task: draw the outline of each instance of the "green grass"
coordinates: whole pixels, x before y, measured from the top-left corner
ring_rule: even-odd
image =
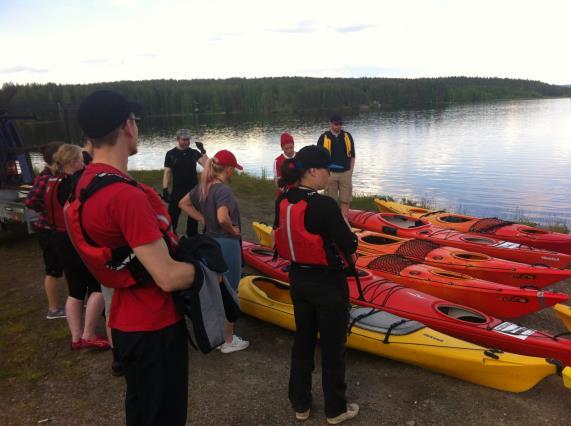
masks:
[[[246,198],[251,201],[256,202],[267,202],[275,197],[276,188],[272,179],[267,178],[267,173],[262,169],[262,177],[253,176],[245,173],[235,174],[232,178],[231,185],[238,198]],[[377,211],[374,202],[374,198],[379,198],[387,201],[391,201],[432,210],[437,209],[434,199],[424,197],[419,199],[413,199],[405,197],[396,197],[389,195],[364,195],[356,194],[351,204],[351,208],[355,209]],[[570,231],[569,227],[565,221],[554,217],[550,220],[545,225],[534,222],[527,218],[522,210],[516,208],[512,218],[505,219],[531,226],[537,227],[551,231],[568,234]],[[141,182],[149,185],[158,190],[162,190],[162,179],[163,173],[160,169],[151,171],[134,171],[130,172],[133,178]],[[458,206],[455,210],[458,214],[466,214],[462,206]]]

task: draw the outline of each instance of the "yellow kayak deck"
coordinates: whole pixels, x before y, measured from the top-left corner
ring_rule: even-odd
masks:
[[[417,323],[419,327],[403,334],[399,334],[396,327],[389,332],[381,332],[371,328],[362,322],[357,322],[347,339],[347,346],[351,348],[414,365],[484,386],[511,392],[522,392],[531,388],[544,378],[557,373],[557,367],[544,359],[495,351],[448,336]],[[290,330],[295,330],[294,314],[288,284],[269,278],[257,276],[247,276],[240,281],[239,292],[241,310],[248,315]],[[563,373],[565,386],[571,387],[571,375],[570,368],[564,368]],[[369,312],[371,308],[360,308]]]

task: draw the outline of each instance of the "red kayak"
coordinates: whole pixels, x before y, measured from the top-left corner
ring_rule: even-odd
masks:
[[[456,303],[471,307],[501,318],[512,318],[522,316],[565,301],[569,299],[568,295],[561,293],[546,292],[529,289],[523,289],[473,278],[469,276],[418,263],[399,255],[390,254],[386,255],[375,255],[358,257],[357,266],[369,271],[375,276],[387,279],[410,288]]]
[[[364,296],[363,300],[359,299],[358,287],[354,278],[348,279],[351,303],[385,311],[409,319],[421,322],[427,326],[454,337],[487,347],[496,348],[503,351],[558,360],[565,365],[571,365],[571,340],[530,329],[485,314],[475,309],[449,302],[391,282],[385,279],[373,277],[370,272],[359,270],[361,286]],[[243,242],[244,259],[248,264],[269,276],[281,280],[288,281],[289,262],[283,259],[272,260],[273,251],[264,246]]]
[[[358,210],[349,210],[348,219],[351,225],[355,227],[372,231],[380,232],[405,238],[414,238],[435,243],[442,246],[449,246],[469,251],[473,251],[504,259],[535,265],[542,265],[563,269],[571,266],[571,255],[535,248],[515,243],[503,241],[479,234],[465,233],[436,227],[426,220],[400,214],[367,212]]]
[[[369,231],[354,230],[359,242],[358,251],[363,254],[397,254],[418,262],[461,273],[477,278],[522,288],[527,287],[540,289],[571,277],[571,270],[564,270],[553,268],[537,266],[497,258],[481,253],[470,252],[457,248],[442,246],[429,241],[414,239],[406,239]]]
[[[393,211],[393,213],[401,213],[408,214],[416,218],[426,219],[436,226],[461,232],[489,235],[494,238],[567,254],[571,254],[571,234],[566,234],[544,230],[539,228],[500,219],[493,217],[483,218],[440,211],[431,210],[394,203],[386,203],[391,205],[402,207],[402,211]],[[380,209],[384,209],[382,200],[374,200]]]

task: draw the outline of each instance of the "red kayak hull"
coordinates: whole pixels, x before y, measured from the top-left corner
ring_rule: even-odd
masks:
[[[398,254],[421,263],[464,274],[477,278],[517,287],[527,287],[540,289],[571,277],[571,270],[565,270],[531,265],[494,257],[481,253],[470,252],[457,248],[438,245],[428,241],[413,239],[406,239],[369,231],[354,230],[359,242],[359,252],[363,254]]]
[[[440,212],[422,214],[422,218],[428,220],[434,225],[442,228],[451,229],[466,233],[477,233],[490,236],[499,239],[562,253],[571,254],[571,235],[554,232],[522,224],[509,222],[494,218],[477,218],[477,217]],[[419,217],[419,214],[411,214],[415,217]]]
[[[414,238],[431,242],[443,246],[448,246],[486,254],[503,259],[535,265],[543,265],[556,268],[565,269],[571,265],[571,255],[540,249],[492,238],[486,235],[466,233],[436,227],[429,222],[425,220],[399,214],[366,212],[357,210],[349,210],[348,219],[352,226],[376,232],[380,232],[404,238]]]
[[[566,365],[571,365],[571,340],[564,338],[557,338],[546,333],[525,328],[494,317],[474,309],[440,299],[400,285],[385,279],[375,277],[365,271],[360,281],[365,300],[360,300],[357,283],[353,277],[348,279],[351,303],[382,310],[405,318],[418,321],[445,334],[477,344],[509,352],[538,357],[556,359]],[[247,263],[267,275],[280,280],[289,281],[287,269],[289,262],[282,259],[272,260],[273,253],[271,249],[244,241],[243,250],[244,258]]]
[[[529,289],[522,289],[511,286],[473,278],[469,276],[423,264],[418,263],[398,255],[373,255],[360,257],[357,261],[357,266],[369,271],[375,276],[387,279],[405,286],[442,299],[477,309],[491,315],[503,318],[512,318],[519,317],[568,300],[569,296],[562,293],[545,292]]]

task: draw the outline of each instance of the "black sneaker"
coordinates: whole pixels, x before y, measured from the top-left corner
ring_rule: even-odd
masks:
[[[124,376],[124,372],[122,367],[120,363],[117,361],[113,361],[111,368],[113,376],[118,377]]]

